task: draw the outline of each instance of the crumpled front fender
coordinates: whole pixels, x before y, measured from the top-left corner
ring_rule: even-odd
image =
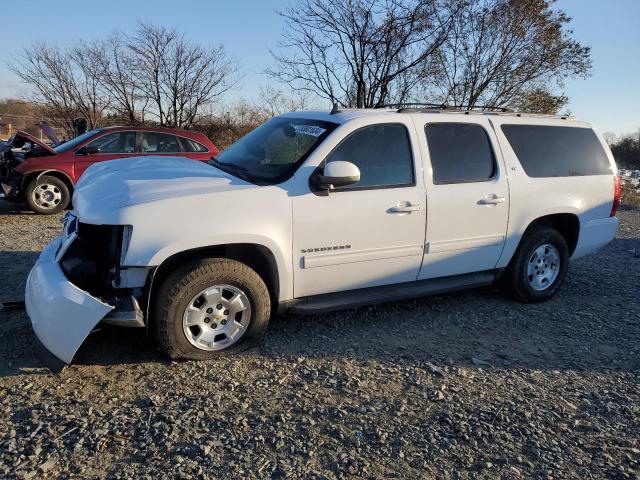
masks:
[[[25,297],[26,308],[36,335],[39,341],[46,350],[57,359],[67,364],[71,362],[78,349],[91,331],[114,307],[103,302],[77,287],[66,278],[55,258],[56,254],[62,243],[62,237],[59,237],[44,249],[29,275],[26,286]],[[45,356],[44,360],[50,365],[50,361]]]

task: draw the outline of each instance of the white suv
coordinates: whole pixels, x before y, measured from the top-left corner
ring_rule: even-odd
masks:
[[[90,167],[76,186],[73,211],[66,215],[64,234],[45,249],[30,274],[26,289],[26,306],[45,359],[54,370],[70,362],[84,339],[99,322],[148,328],[171,358],[205,359],[242,349],[260,339],[272,314],[287,311],[313,313],[476,286],[498,281],[517,299],[527,302],[545,301],[558,291],[570,261],[606,245],[614,236],[618,223],[615,216],[619,195],[619,180],[612,155],[602,137],[587,124],[570,118],[429,108],[294,112],[271,119],[206,164],[181,158],[149,157],[104,162]]]

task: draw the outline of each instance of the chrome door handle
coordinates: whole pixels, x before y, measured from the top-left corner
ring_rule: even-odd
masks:
[[[506,199],[504,196],[499,196],[496,194],[490,194],[478,201],[478,204],[483,205],[495,205],[501,203],[505,203]]]
[[[418,204],[413,204],[409,202],[405,202],[391,207],[386,211],[389,213],[409,213],[422,210],[422,205]]]

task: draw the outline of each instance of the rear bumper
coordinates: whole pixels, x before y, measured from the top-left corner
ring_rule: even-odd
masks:
[[[615,236],[619,223],[616,217],[603,218],[587,221],[581,224],[580,233],[576,248],[571,258],[575,259],[593,252],[605,246],[612,241]]]
[[[44,249],[28,277],[25,294],[25,305],[38,341],[44,351],[41,357],[48,364],[67,364],[71,362],[76,352],[91,331],[114,307],[103,302],[77,287],[67,279],[55,259],[56,254],[62,243],[62,237],[59,237]]]

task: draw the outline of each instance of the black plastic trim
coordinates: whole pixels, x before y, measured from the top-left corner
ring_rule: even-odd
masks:
[[[443,293],[492,284],[498,279],[502,271],[501,269],[493,270],[416,281],[397,284],[379,286],[340,292],[330,293],[296,299],[283,303],[280,311],[302,314],[318,314],[343,309],[375,304]]]

